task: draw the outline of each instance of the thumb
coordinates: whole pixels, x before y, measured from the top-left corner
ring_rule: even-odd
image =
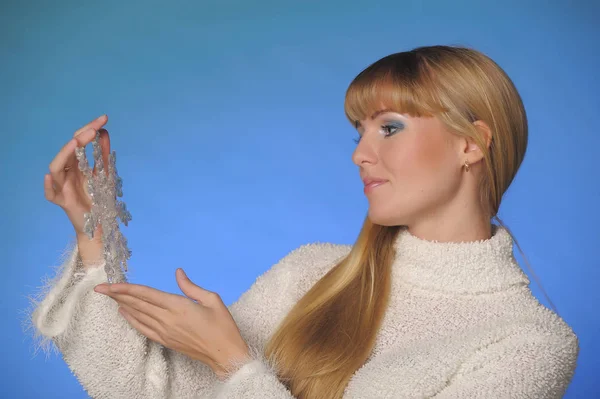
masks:
[[[201,303],[202,304],[206,304],[209,300],[208,294],[211,293],[195,284],[188,278],[183,269],[179,268],[176,272],[176,278],[178,285],[183,293],[188,297]]]

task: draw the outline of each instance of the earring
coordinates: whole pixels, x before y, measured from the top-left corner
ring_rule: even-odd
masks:
[[[470,165],[467,159],[464,164],[465,168],[465,171],[468,172],[469,172],[470,168]]]

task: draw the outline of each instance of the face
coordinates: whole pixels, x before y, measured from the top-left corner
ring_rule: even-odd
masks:
[[[365,194],[369,202],[369,218],[373,223],[388,226],[413,224],[423,218],[434,217],[442,213],[444,207],[458,192],[461,179],[461,162],[459,158],[459,137],[446,130],[441,121],[436,117],[414,117],[389,111],[379,112],[373,119],[360,120],[357,128],[359,136],[358,143],[352,157],[353,162],[358,166],[361,179],[379,180],[383,182],[365,186]]]

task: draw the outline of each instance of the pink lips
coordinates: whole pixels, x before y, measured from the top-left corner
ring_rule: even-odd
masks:
[[[377,187],[387,182],[386,180],[366,180],[365,183],[364,189],[364,193],[367,194]]]

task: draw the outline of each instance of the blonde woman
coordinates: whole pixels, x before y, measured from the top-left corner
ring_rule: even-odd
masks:
[[[53,160],[45,180],[46,199],[64,208],[78,235],[77,245],[31,316],[40,336],[53,341],[87,392],[94,398],[437,398],[561,398],[574,375],[579,349],[577,336],[558,314],[543,306],[530,292],[530,281],[514,259],[512,236],[505,226],[491,223],[525,155],[528,131],[526,114],[519,94],[505,72],[487,56],[473,49],[447,46],[429,46],[386,56],[362,71],[349,86],[345,100],[345,114],[358,133],[357,146],[352,156],[369,202],[368,215],[353,246],[313,243],[296,249],[262,275],[235,303],[226,308],[218,294],[196,286],[179,269],[175,275],[185,297],[126,282],[124,275],[118,283],[106,284],[100,243],[83,235],[83,213],[90,207],[75,160],[74,148],[88,144],[101,129],[105,153],[109,147],[105,115],[80,129]]]

